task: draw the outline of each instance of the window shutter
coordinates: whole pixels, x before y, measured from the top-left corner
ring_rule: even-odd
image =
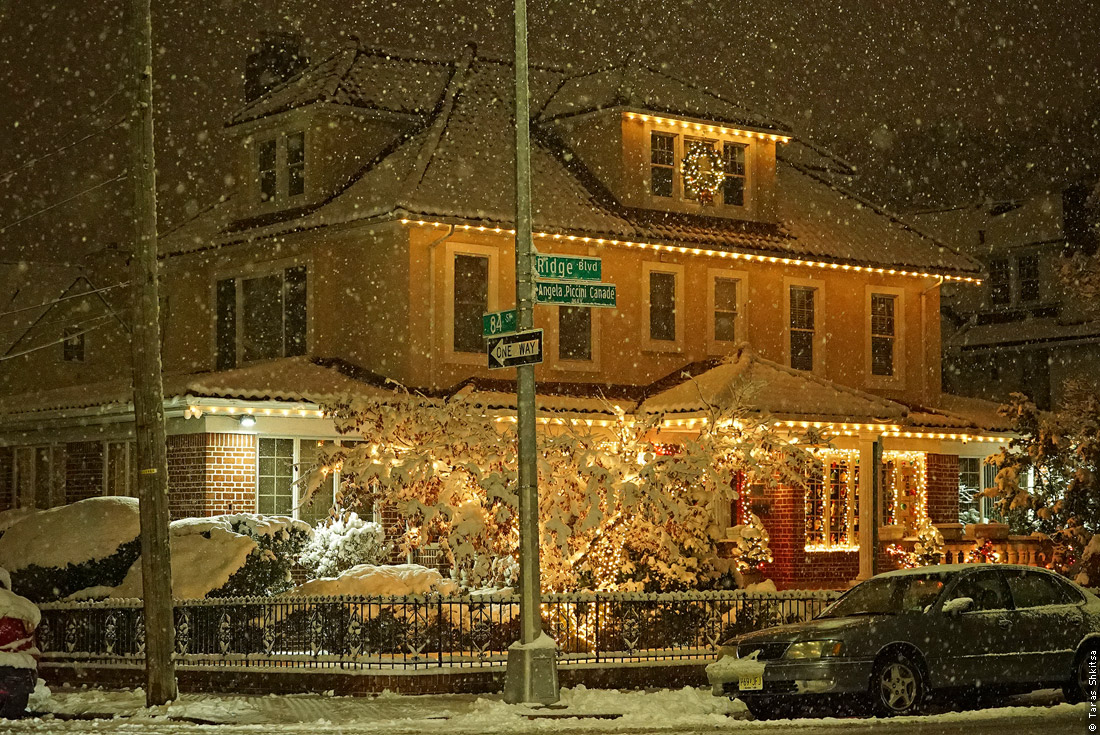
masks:
[[[285,273],[284,298],[285,320],[285,356],[297,356],[306,354],[307,348],[307,269],[304,265],[286,269]]]
[[[236,286],[235,279],[225,279],[217,282],[216,291],[216,369],[221,370],[232,369],[236,364]]]

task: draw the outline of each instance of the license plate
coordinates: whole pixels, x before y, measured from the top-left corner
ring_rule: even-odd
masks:
[[[758,691],[763,689],[763,674],[757,674],[759,675],[740,676],[738,682],[738,687],[739,691]]]

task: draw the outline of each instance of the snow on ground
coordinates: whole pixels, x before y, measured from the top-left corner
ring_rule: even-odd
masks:
[[[121,544],[138,538],[140,527],[137,498],[108,496],[91,498],[25,516],[10,526],[0,538],[0,566],[12,571],[17,571],[31,565],[58,568],[104,558],[113,554]]]
[[[272,696],[185,694],[167,706],[145,709],[143,691],[80,690],[51,693],[40,686],[31,701],[31,710],[63,716],[105,716],[113,723],[176,720],[196,720],[226,725],[279,727],[312,723],[318,732],[369,723],[369,732],[494,733],[577,731],[640,732],[683,732],[778,728],[800,730],[854,728],[873,732],[885,726],[881,719],[822,718],[791,721],[755,722],[740,702],[712,696],[708,689],[687,687],[676,690],[625,691],[589,689],[582,686],[562,689],[559,704],[544,708],[505,704],[499,695],[438,695],[410,696],[387,693],[371,697],[338,697],[314,694]],[[1087,705],[1060,704],[1056,694],[1048,691],[1013,700],[1016,706],[915,717],[891,718],[891,725],[918,725],[921,730],[954,727],[975,721],[1024,720],[1036,722],[1085,720]]]
[[[444,579],[438,571],[414,564],[392,565],[378,565],[362,564],[351,568],[334,577],[325,577],[307,582],[285,593],[290,596],[326,596],[347,595],[362,596],[419,595],[435,592],[443,594],[455,594],[459,589],[454,582]]]

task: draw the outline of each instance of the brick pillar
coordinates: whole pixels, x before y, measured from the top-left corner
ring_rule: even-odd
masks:
[[[257,437],[249,434],[206,434],[205,486],[204,491],[204,515],[208,516],[242,512],[256,513]]]
[[[204,499],[205,495],[206,434],[168,435],[167,444],[169,483],[169,511],[172,519],[206,515]]]
[[[9,447],[0,447],[0,511],[14,508],[16,504],[14,480],[14,450]]]
[[[87,441],[85,442],[74,442],[66,444],[65,489],[65,503],[71,503],[91,497],[98,497],[104,495],[104,444],[100,441]]]
[[[959,496],[959,466],[958,457],[954,455],[930,454],[926,455],[928,515],[933,524],[958,522]]]

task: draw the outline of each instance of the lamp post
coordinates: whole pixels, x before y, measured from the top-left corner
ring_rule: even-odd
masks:
[[[522,365],[517,368],[517,395],[520,597],[521,638],[509,648],[504,696],[506,702],[552,704],[559,699],[556,663],[556,645],[542,631],[540,609],[540,580],[534,365]],[[517,331],[532,330],[535,289],[532,237],[528,67],[527,53],[526,0],[515,0],[515,196],[516,218],[515,255]]]

